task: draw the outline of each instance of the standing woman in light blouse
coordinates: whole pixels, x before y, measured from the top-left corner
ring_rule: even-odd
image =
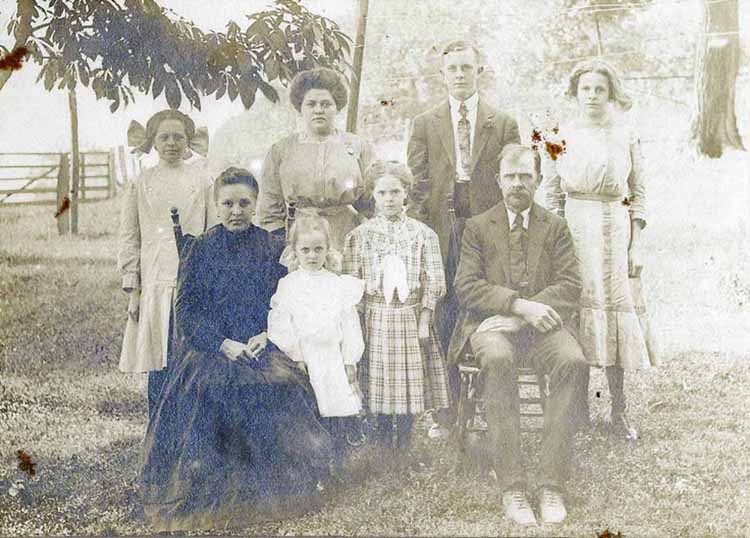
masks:
[[[569,77],[567,95],[577,100],[578,114],[569,122],[560,126],[559,137],[565,141],[565,151],[550,163],[545,186],[547,207],[560,213],[562,207],[573,237],[583,281],[578,339],[591,366],[605,367],[611,399],[611,422],[613,433],[633,441],[639,434],[627,419],[624,389],[624,371],[656,365],[656,354],[641,291],[640,278],[644,260],[642,232],[646,225],[646,196],[643,163],[638,136],[613,109],[629,110],[632,101],[623,90],[621,80],[613,67],[599,58],[577,64]]]
[[[167,358],[170,348],[172,312],[179,260],[170,215],[171,207],[178,208],[184,233],[198,236],[205,230],[208,193],[210,182],[203,162],[186,163],[185,159],[193,151],[205,156],[208,148],[208,135],[205,129],[196,129],[193,120],[181,112],[169,109],[157,113],[148,120],[145,128],[133,120],[128,130],[128,142],[135,152],[146,154],[155,149],[159,157],[158,165],[145,170],[125,187],[119,232],[118,267],[122,276],[122,289],[129,295],[128,314],[119,366],[120,371],[148,373],[149,418],[157,402],[166,376]]]
[[[292,81],[290,89],[290,101],[304,121],[304,130],[279,140],[272,146],[264,161],[257,212],[257,224],[275,235],[283,235],[289,202],[295,203],[300,215],[317,214],[327,219],[332,231],[332,247],[338,250],[342,248],[344,237],[361,222],[360,211],[369,207],[364,200],[364,171],[370,163],[372,151],[370,144],[355,134],[339,131],[335,126],[336,115],[347,105],[347,90],[339,74],[328,67],[299,72]]]

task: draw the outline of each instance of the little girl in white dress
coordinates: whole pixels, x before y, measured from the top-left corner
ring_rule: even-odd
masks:
[[[339,275],[331,271],[340,268],[340,255],[330,248],[331,237],[328,222],[320,216],[301,216],[295,223],[289,233],[288,244],[280,262],[289,268],[290,273],[279,281],[277,291],[271,300],[267,334],[270,341],[308,372],[320,414],[334,440],[334,464],[337,474],[342,471],[347,432],[351,430],[353,418],[362,411],[362,400],[356,380],[356,366],[364,351],[364,343],[356,305],[363,299],[364,281],[347,275]]]

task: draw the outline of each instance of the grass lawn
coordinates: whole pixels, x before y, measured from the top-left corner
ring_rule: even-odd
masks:
[[[518,528],[503,519],[499,492],[490,478],[480,473],[455,470],[455,446],[419,440],[435,461],[426,472],[367,471],[365,456],[355,455],[350,464],[351,482],[328,498],[321,512],[305,517],[244,529],[234,534],[294,535],[595,536],[607,529],[628,536],[738,536],[750,534],[750,466],[748,455],[750,368],[750,265],[747,248],[747,180],[736,173],[748,169],[742,155],[729,155],[720,161],[692,163],[685,157],[661,158],[674,148],[646,147],[651,171],[651,215],[648,228],[647,282],[654,326],[661,342],[663,366],[625,378],[633,419],[643,438],[630,446],[610,440],[603,425],[609,404],[603,372],[592,370],[592,410],[596,426],[588,436],[577,439],[574,477],[569,484],[567,524],[558,527]],[[136,486],[147,413],[143,376],[119,374],[117,364],[126,305],[115,269],[117,200],[81,206],[81,236],[60,238],[56,234],[52,208],[0,208],[0,535],[146,534]],[[28,451],[36,465],[34,478],[19,470],[16,450]],[[523,438],[530,468],[538,462],[538,438],[532,434]]]

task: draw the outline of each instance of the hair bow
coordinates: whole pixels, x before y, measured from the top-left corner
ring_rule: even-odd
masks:
[[[148,154],[151,150],[153,146],[153,137],[149,138],[145,127],[133,119],[128,128],[127,135],[128,145],[132,148],[131,152],[138,154]],[[209,137],[207,127],[200,127],[195,129],[194,134],[188,142],[188,147],[183,158],[188,159],[192,155],[191,150],[201,156],[206,157],[208,153]]]

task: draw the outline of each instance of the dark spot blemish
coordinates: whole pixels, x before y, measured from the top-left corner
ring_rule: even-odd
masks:
[[[31,456],[26,451],[22,450],[17,450],[17,457],[19,461],[18,467],[21,471],[25,472],[30,476],[35,476],[36,472],[35,468],[37,463],[33,463]]]
[[[565,152],[565,147],[564,143],[562,144],[558,144],[547,141],[545,141],[545,149],[550,157],[553,161],[557,159],[557,157]]]
[[[61,205],[60,206],[57,210],[54,215],[55,218],[57,218],[70,208],[70,200],[68,196],[65,196],[62,201]]]
[[[17,48],[16,48],[6,55],[0,58],[0,70],[18,70],[22,67],[24,59],[30,53],[27,47],[22,46]]]
[[[601,533],[597,533],[597,538],[623,538],[623,536],[621,532],[619,530],[616,534],[609,531],[609,529],[604,529],[606,530]]]

